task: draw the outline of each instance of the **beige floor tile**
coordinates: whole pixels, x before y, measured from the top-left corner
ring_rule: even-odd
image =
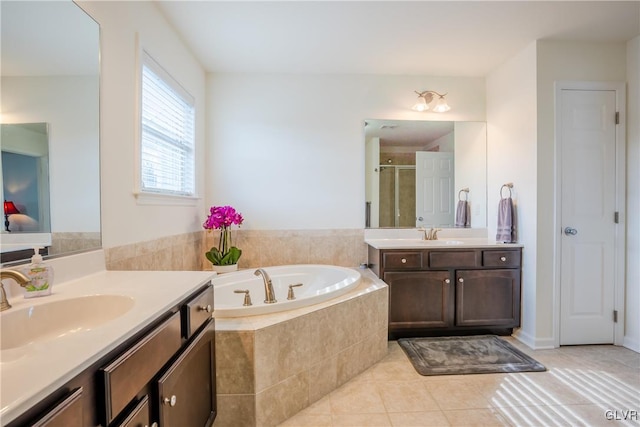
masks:
[[[381,396],[387,412],[419,412],[439,410],[439,407],[435,400],[422,382],[418,381],[408,381],[404,382],[394,381],[381,381],[375,384]]]
[[[509,422],[497,411],[490,409],[468,409],[464,410],[443,411],[451,426],[509,426]]]
[[[310,414],[303,411],[289,419],[280,425],[282,427],[332,427],[332,419],[331,415]]]
[[[605,410],[611,410],[611,416],[621,418],[631,410],[640,410],[640,354],[620,347],[606,346],[574,346],[536,352],[510,337],[508,341],[546,366],[549,371],[530,373],[425,376],[417,373],[396,341],[389,342],[387,356],[380,362],[289,420],[283,426],[327,425],[360,427],[381,425],[398,427],[464,425],[529,426],[535,427],[558,426],[604,426],[639,427],[638,420],[607,420]],[[327,424],[327,415],[331,415],[331,424]]]
[[[385,408],[381,397],[374,383],[372,382],[358,381],[360,382],[350,382],[331,393],[330,399],[332,414],[362,414],[385,413]]]
[[[386,413],[379,414],[334,414],[332,417],[333,427],[392,427],[391,423]]]
[[[430,411],[426,412],[419,412],[397,413],[388,413],[393,427],[443,427],[450,426],[448,420],[442,411]]]
[[[456,379],[446,382],[440,382],[426,383],[426,386],[442,410],[469,409],[475,409],[488,408],[491,406],[489,402],[483,395],[479,389],[469,381],[462,379]]]

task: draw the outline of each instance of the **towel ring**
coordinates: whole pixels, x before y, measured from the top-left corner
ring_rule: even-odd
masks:
[[[511,190],[513,187],[513,183],[507,183],[503,185],[500,190],[500,195],[501,199],[504,198],[503,194],[503,190],[506,186],[509,191],[509,198],[513,197],[512,196],[512,192]]]
[[[465,201],[468,201],[468,198],[469,188],[464,188],[459,191],[458,196],[459,201],[461,201],[462,200],[461,195],[462,192],[465,192]]]

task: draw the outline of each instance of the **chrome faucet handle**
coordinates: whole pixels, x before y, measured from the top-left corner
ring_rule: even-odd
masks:
[[[242,293],[246,294],[244,296],[243,306],[251,306],[252,304],[251,298],[250,295],[250,290],[234,290],[234,293],[238,293],[238,294]]]
[[[303,286],[303,283],[299,283],[297,284],[293,284],[289,285],[289,287],[287,299],[290,300],[294,300],[296,299],[293,288],[295,287],[299,287]]]

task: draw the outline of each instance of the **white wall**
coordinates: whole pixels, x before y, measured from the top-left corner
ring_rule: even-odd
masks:
[[[522,285],[522,321],[521,328],[517,333],[522,340],[533,347],[537,332],[536,328],[537,316],[537,290],[538,286],[536,262],[537,194],[537,160],[536,69],[536,44],[533,43],[487,76],[487,156],[488,220],[489,236],[495,238],[497,223],[497,209],[500,198],[500,191],[502,184],[513,182],[512,197],[517,207],[517,219],[518,243],[523,244]]]
[[[487,127],[485,122],[459,122],[454,124],[455,144],[455,195],[468,200],[471,213],[471,227],[483,227],[487,222],[487,184],[486,179],[487,171],[486,167],[487,151]],[[465,195],[459,192],[463,188],[469,188],[469,192]]]
[[[496,204],[490,201],[498,199],[499,186],[506,182],[513,182],[518,215],[519,242],[524,244],[523,259],[523,327],[518,333],[521,340],[536,348],[551,347],[558,341],[555,326],[557,312],[555,286],[555,240],[558,230],[555,223],[555,193],[554,82],[561,80],[607,81],[626,81],[626,52],[624,44],[598,44],[540,41],[531,45],[489,75],[487,79],[487,96],[488,146],[489,218],[490,236],[495,230]]]
[[[51,229],[56,232],[100,232],[100,195],[96,192],[99,187],[99,145],[97,140],[98,118],[98,105],[95,94],[99,91],[98,80],[95,76],[44,76],[40,77],[2,77],[2,123],[30,123],[43,122],[48,124],[51,215]],[[73,209],[68,208],[73,202]]]
[[[364,167],[365,152],[363,119],[460,120],[485,121],[485,97],[484,78],[442,78],[411,76],[258,74],[209,74],[207,89],[207,193],[205,199],[208,204],[231,204],[245,215],[244,229],[332,229],[364,227],[364,206],[365,198]],[[447,100],[453,110],[444,114],[415,112],[410,109],[416,97],[413,91],[426,89],[449,93]]]
[[[134,185],[137,132],[137,62],[136,33],[139,33],[142,46],[195,98],[196,114],[196,155],[198,172],[204,170],[205,75],[202,67],[186,47],[152,2],[106,2],[81,1],[77,3],[101,25],[101,128],[102,210],[103,247],[112,247],[200,230],[206,214],[202,199],[191,206],[151,205],[139,205],[133,195]],[[202,172],[196,178],[197,191],[202,195],[204,187]]]
[[[640,153],[640,35],[627,43],[627,80],[628,84],[627,103],[627,213],[627,257],[625,327],[624,346],[640,352],[640,214]]]

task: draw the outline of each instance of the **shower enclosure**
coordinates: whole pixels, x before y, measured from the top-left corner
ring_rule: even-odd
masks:
[[[380,165],[379,186],[379,227],[415,227],[416,223],[416,174],[414,165]]]

